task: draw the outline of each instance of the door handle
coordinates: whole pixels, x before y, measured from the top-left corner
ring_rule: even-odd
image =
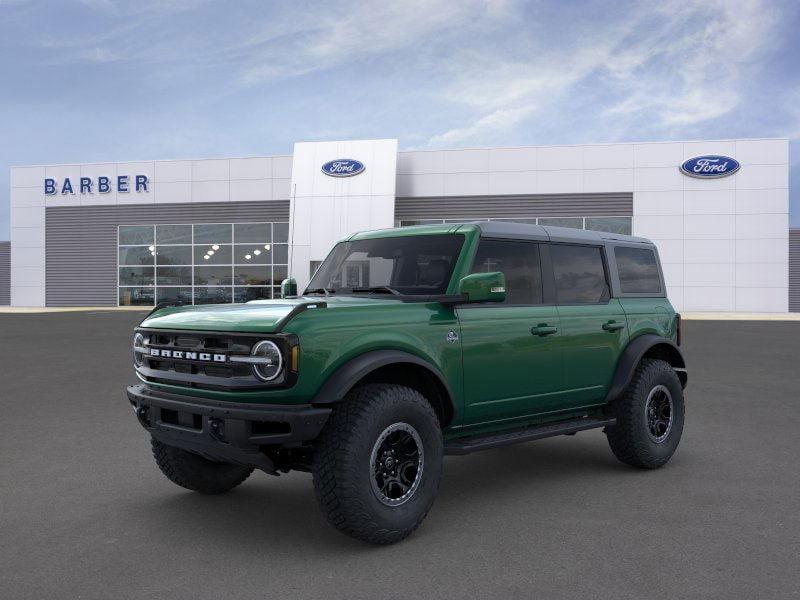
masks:
[[[557,333],[557,327],[547,325],[546,322],[538,325],[531,328],[531,333],[538,336],[543,337],[553,334]]]
[[[602,325],[602,329],[608,332],[614,332],[623,329],[626,325],[623,323],[619,323],[613,320],[610,320]]]

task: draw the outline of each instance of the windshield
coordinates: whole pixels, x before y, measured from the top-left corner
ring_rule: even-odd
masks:
[[[464,241],[464,235],[443,234],[439,235],[421,235],[350,241],[337,244],[312,278],[305,293],[323,293],[344,294],[377,293],[411,295],[440,295],[445,293]]]

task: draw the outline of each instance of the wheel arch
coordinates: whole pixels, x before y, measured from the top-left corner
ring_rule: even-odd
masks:
[[[671,365],[680,379],[682,387],[686,387],[688,376],[687,376],[685,359],[680,349],[672,340],[653,334],[643,334],[630,341],[623,351],[618,363],[605,401],[610,402],[622,395],[628,386],[639,363],[645,358],[655,358],[663,360]]]
[[[416,355],[400,350],[377,350],[364,353],[350,360],[339,367],[332,373],[314,396],[312,403],[316,405],[329,405],[342,401],[348,392],[356,386],[368,383],[393,383],[410,387],[422,393],[431,404],[439,419],[442,429],[455,421],[456,409],[452,392],[444,377],[438,368]]]

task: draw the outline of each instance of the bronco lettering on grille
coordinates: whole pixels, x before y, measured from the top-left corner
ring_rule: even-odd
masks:
[[[217,354],[198,352],[183,351],[164,349],[157,349],[153,348],[149,350],[151,357],[180,359],[207,362],[215,362],[224,363],[228,361],[228,356],[224,354]]]

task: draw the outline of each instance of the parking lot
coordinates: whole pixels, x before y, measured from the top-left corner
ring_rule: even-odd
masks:
[[[793,598],[800,595],[800,467],[800,362],[800,322],[685,322],[684,348],[690,370],[684,438],[672,462],[659,471],[637,471],[615,461],[600,430],[447,459],[440,496],[422,527],[408,540],[392,547],[372,547],[345,537],[327,525],[316,506],[309,474],[294,473],[276,478],[257,473],[231,494],[210,498],[179,489],[160,474],[151,458],[148,439],[132,414],[122,388],[133,381],[129,334],[142,315],[128,312],[0,315],[0,482],[0,596],[7,598],[365,598],[651,598]]]

